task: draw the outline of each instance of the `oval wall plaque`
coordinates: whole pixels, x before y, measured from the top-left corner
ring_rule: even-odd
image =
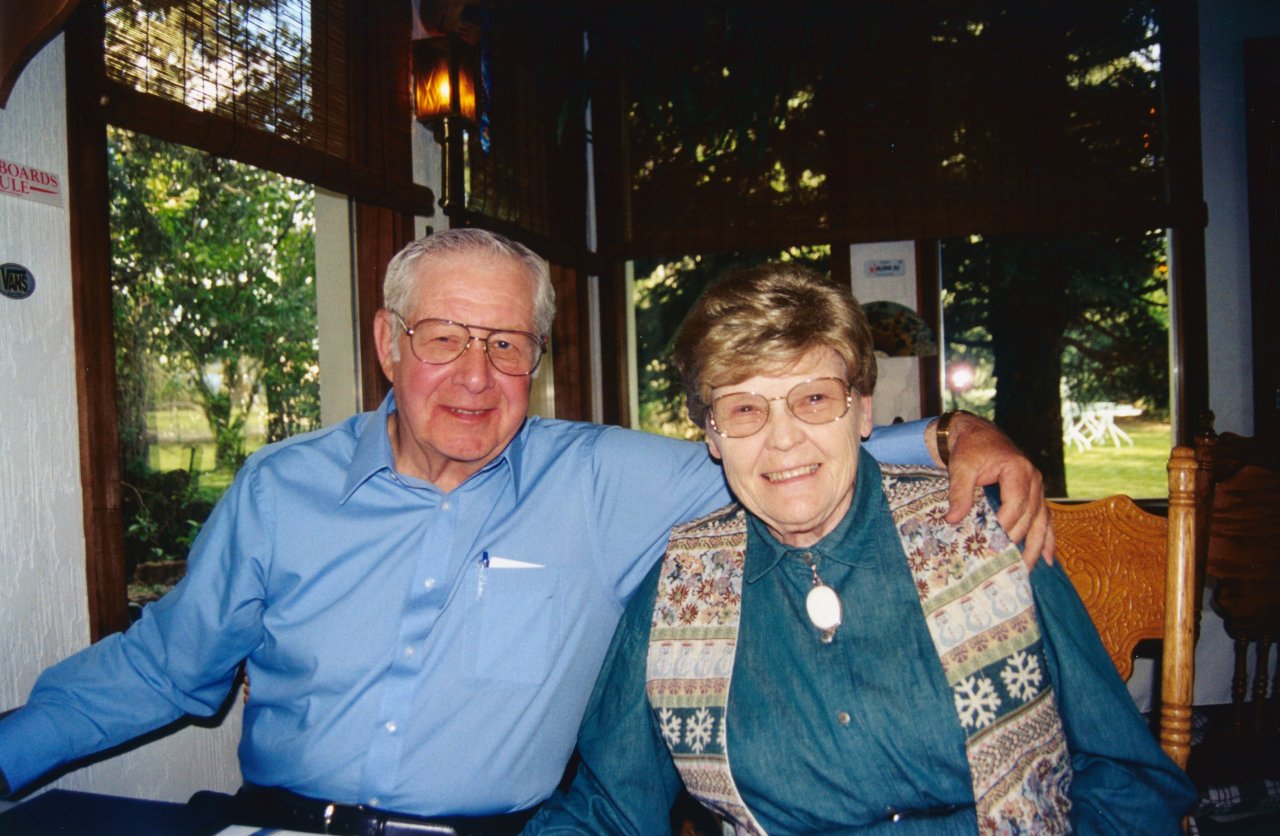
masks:
[[[34,294],[35,284],[35,279],[30,270],[20,264],[12,263],[0,264],[0,292],[6,297],[13,299],[24,299]]]

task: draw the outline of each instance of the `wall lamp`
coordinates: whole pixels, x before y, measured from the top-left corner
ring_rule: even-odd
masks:
[[[443,150],[441,207],[447,216],[465,208],[465,160],[466,130],[476,126],[477,106],[478,50],[455,35],[447,34],[415,40],[413,46],[415,117],[432,131]]]

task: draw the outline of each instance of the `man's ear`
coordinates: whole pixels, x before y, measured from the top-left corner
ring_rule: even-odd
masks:
[[[375,344],[379,363],[386,378],[394,383],[394,372],[395,362],[391,355],[391,348],[394,340],[398,339],[398,334],[391,313],[385,308],[381,308],[376,312],[373,325]]]

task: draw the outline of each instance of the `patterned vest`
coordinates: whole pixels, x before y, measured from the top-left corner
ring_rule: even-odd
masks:
[[[943,520],[948,504],[948,482],[936,470],[882,465],[884,491],[919,594],[922,611],[951,689],[959,722],[964,730],[979,829],[984,833],[1060,833],[1068,831],[1070,760],[1043,653],[1028,575],[1020,554],[996,522],[994,511],[981,494],[966,519],[954,527]],[[726,741],[726,709],[734,664],[747,540],[745,511],[733,505],[673,529],[661,572],[652,623],[646,673],[648,699],[686,787],[700,802],[733,824],[736,833],[765,833],[740,797],[730,771]]]

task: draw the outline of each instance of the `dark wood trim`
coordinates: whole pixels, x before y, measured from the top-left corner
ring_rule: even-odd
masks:
[[[305,147],[287,143],[269,132],[256,129],[155,96],[141,93],[124,84],[107,79],[104,98],[86,105],[100,112],[102,122],[150,135],[166,141],[198,148],[209,153],[266,169],[368,202],[392,207],[403,212],[429,216],[434,210],[435,196],[430,188],[412,183],[409,172],[395,177],[386,169],[340,158]]]
[[[1271,329],[1280,318],[1280,241],[1276,238],[1280,225],[1280,36],[1246,40],[1244,44],[1247,165],[1249,221],[1253,383],[1253,435],[1261,437],[1280,438],[1280,353],[1276,349],[1278,340]]]
[[[405,183],[412,180],[411,19],[407,3],[347,3],[345,7],[346,19],[348,90],[350,101],[361,103],[351,113],[353,129],[351,155],[358,164],[386,171],[389,179]],[[359,354],[358,361],[362,407],[374,410],[391,388],[378,362],[373,336],[374,317],[382,302],[382,283],[389,260],[414,237],[413,214],[432,216],[435,201],[405,203],[375,194],[348,192],[354,197],[356,286],[355,291]],[[423,187],[414,186],[421,198],[430,192]]]
[[[1206,254],[1203,229],[1190,229],[1172,229],[1169,235],[1170,280],[1172,303],[1169,325],[1171,334],[1170,371],[1174,402],[1169,405],[1174,427],[1174,444],[1191,444],[1197,428],[1198,417],[1209,407],[1206,302]]]
[[[359,352],[358,362],[362,408],[366,410],[376,409],[391,388],[379,365],[374,338],[374,317],[382,302],[382,284],[387,265],[393,256],[414,238],[413,217],[388,208],[356,202],[354,231],[356,276],[355,294]]]
[[[408,4],[364,4],[349,2],[342,4],[346,19],[330,20],[328,7],[321,3],[315,8],[316,61],[326,64],[330,72],[317,72],[318,83],[334,85],[314,90],[316,108],[351,105],[341,156],[298,143],[216,113],[199,111],[162,97],[138,91],[131,86],[106,77],[100,61],[95,76],[103,81],[103,93],[90,105],[101,110],[103,122],[263,168],[376,205],[388,206],[402,212],[430,216],[436,203],[432,189],[413,183],[411,158],[410,47],[411,20]],[[340,55],[323,35],[326,31],[342,31],[347,51]],[[329,127],[339,131],[342,120]],[[344,41],[335,42],[340,53]]]
[[[496,232],[525,245],[553,264],[557,264],[592,275],[597,275],[607,268],[607,264],[595,253],[588,251],[583,244],[546,236],[527,229],[517,224],[458,207],[449,217],[449,228],[474,227]],[[585,217],[586,210],[584,205],[581,210]]]
[[[591,273],[598,276],[601,388],[600,416],[605,424],[631,426],[630,381],[635,372],[628,362],[627,337],[629,325],[627,312],[625,250],[631,238],[630,194],[628,189],[627,136],[623,80],[616,76],[602,76],[592,91],[590,151],[592,155],[597,243],[597,251]],[[609,50],[608,38],[592,32],[592,50]]]
[[[846,286],[852,287],[853,275],[850,249],[852,245],[847,242],[842,241],[830,244],[830,253],[829,270],[832,280]]]
[[[0,59],[0,108],[4,107],[13,88],[28,62],[60,31],[80,0],[48,0],[44,2],[31,2],[27,0],[0,0]]]
[[[1196,429],[1196,417],[1209,408],[1206,258],[1204,236],[1207,214],[1203,191],[1203,169],[1200,124],[1199,55],[1197,5],[1193,0],[1170,0],[1162,17],[1162,61],[1168,143],[1167,153],[1171,204],[1178,210],[1170,225],[1170,277],[1173,311],[1169,325],[1173,335],[1171,365],[1176,402],[1171,404],[1177,444],[1190,444]]]
[[[557,301],[557,312],[552,331],[552,342],[554,373],[555,417],[568,420],[591,421],[592,410],[590,343],[590,303],[586,278],[582,273],[573,269],[552,264],[550,270]]]
[[[592,92],[591,120],[591,150],[593,161],[595,212],[597,224],[598,252],[604,257],[598,274],[603,277],[612,273],[613,266],[625,259],[623,253],[632,237],[627,159],[627,125],[624,110],[624,84],[620,78],[603,78]],[[607,44],[593,41],[592,49],[609,49]]]
[[[615,240],[604,238],[605,224],[601,223],[601,258],[607,260],[674,258],[690,253],[711,253],[738,250],[781,250],[791,246],[822,245],[838,239],[850,244],[905,240],[942,239],[970,234],[979,229],[985,234],[1094,232],[1099,229],[1134,230],[1205,227],[1208,215],[1203,200],[1184,205],[1165,203],[1157,205],[1143,201],[1103,200],[1090,204],[1076,203],[1074,210],[1050,215],[1040,210],[1044,201],[1053,199],[1042,196],[1015,206],[1004,200],[1007,211],[973,212],[960,216],[928,218],[914,222],[893,216],[849,218],[849,224],[829,228],[816,224],[803,230],[772,227],[733,227],[733,238],[708,237],[700,227],[665,228],[652,237]]]
[[[627,427],[631,426],[629,383],[632,372],[628,359],[627,345],[628,321],[624,264],[618,263],[605,270],[599,277],[599,304],[601,364],[602,374],[601,416],[603,423]]]
[[[915,241],[917,311],[933,331],[939,349],[934,355],[919,357],[920,397],[921,417],[937,416],[942,412],[942,395],[941,372],[944,352],[941,295],[941,285],[940,242],[936,239],[924,239]]]
[[[121,478],[118,443],[113,305],[110,272],[109,187],[107,173],[106,127],[96,102],[98,94],[89,78],[101,77],[102,11],[98,2],[83,3],[68,25],[66,42],[68,133],[68,202],[71,234],[72,314],[75,331],[80,456],[90,637],[94,641],[128,626],[123,527],[121,512]]]
[[[429,189],[412,183],[412,141],[413,109],[411,95],[411,9],[408,3],[360,3],[347,0],[344,5],[346,15],[347,73],[347,92],[350,103],[351,143],[348,153],[358,177],[372,176],[373,180],[362,189],[360,182],[347,189],[338,189],[358,200],[408,213],[430,216],[434,209],[434,197]],[[413,195],[410,201],[401,200],[398,195]],[[389,199],[388,189],[394,189],[396,197]]]

